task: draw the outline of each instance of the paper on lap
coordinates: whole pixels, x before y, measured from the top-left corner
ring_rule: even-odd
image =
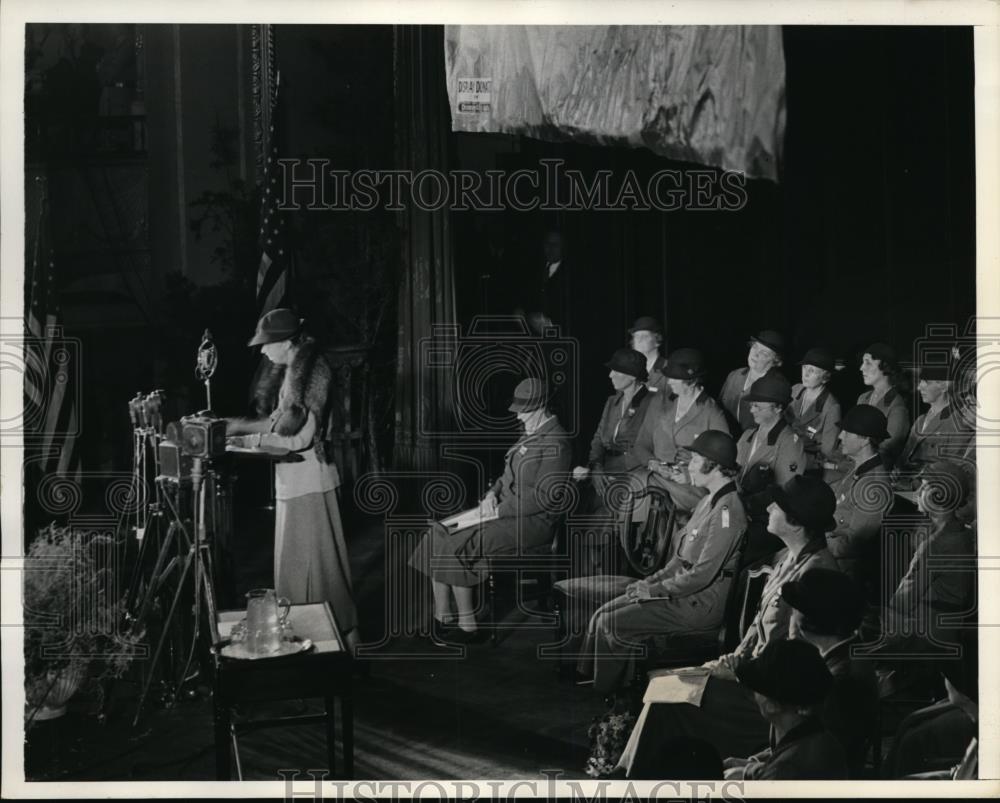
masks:
[[[643,699],[644,703],[687,703],[692,705],[699,706],[711,671],[700,667],[692,667],[675,670],[668,670],[651,678]]]
[[[441,524],[450,529],[462,529],[473,526],[499,518],[498,514],[486,515],[481,514],[478,505],[477,507],[464,511],[449,518],[442,520]]]

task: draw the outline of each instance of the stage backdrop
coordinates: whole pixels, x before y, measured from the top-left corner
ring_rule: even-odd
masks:
[[[785,65],[780,26],[625,26],[605,27],[445,26],[446,75],[453,131],[519,134],[544,139],[646,147],[667,158],[742,171],[750,177],[777,180],[785,123]]]

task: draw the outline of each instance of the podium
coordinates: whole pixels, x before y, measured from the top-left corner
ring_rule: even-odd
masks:
[[[239,734],[267,728],[319,724],[326,725],[328,766],[331,777],[336,777],[336,727],[335,702],[339,697],[344,770],[343,778],[350,779],[353,773],[353,659],[347,650],[328,602],[291,605],[288,619],[297,637],[313,641],[312,650],[291,655],[251,660],[223,657],[218,649],[213,650],[215,671],[213,705],[217,780],[230,780],[234,758],[239,781],[243,776],[238,747]],[[235,719],[233,710],[236,705],[318,697],[324,700],[326,713],[255,719]],[[220,611],[217,618],[220,638],[226,639],[235,624],[246,616],[243,610]]]

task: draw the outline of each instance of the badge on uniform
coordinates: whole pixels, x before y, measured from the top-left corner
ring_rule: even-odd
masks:
[[[722,509],[722,528],[730,528],[730,514],[728,506],[724,505]]]
[[[527,454],[527,447],[522,445],[519,449],[518,452],[521,456]]]

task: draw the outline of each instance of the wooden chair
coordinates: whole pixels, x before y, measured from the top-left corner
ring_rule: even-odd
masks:
[[[622,549],[633,570],[641,577],[647,577],[661,568],[665,564],[675,532],[680,525],[677,509],[667,491],[654,486],[648,486],[629,495],[623,510],[619,526],[619,536]],[[632,518],[637,506],[648,501],[649,506],[646,521],[633,523]]]

